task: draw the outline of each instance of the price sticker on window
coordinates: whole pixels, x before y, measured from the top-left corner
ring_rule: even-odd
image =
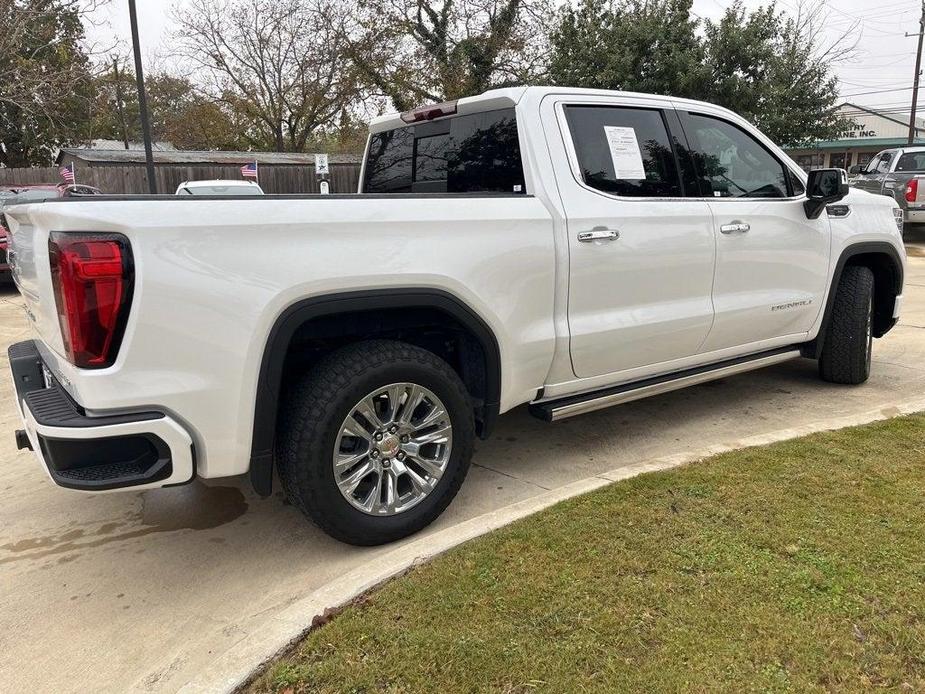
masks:
[[[605,133],[611,156],[616,180],[638,180],[646,178],[641,152],[634,128],[621,126],[604,126]]]

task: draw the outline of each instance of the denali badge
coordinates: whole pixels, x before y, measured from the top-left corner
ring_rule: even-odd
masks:
[[[803,306],[807,306],[812,304],[812,300],[810,298],[809,300],[805,300],[789,302],[781,304],[773,305],[770,308],[771,312],[783,310],[786,310]]]

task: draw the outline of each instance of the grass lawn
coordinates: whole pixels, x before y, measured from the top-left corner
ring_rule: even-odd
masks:
[[[672,471],[644,475],[563,503],[454,550],[373,592],[312,633],[250,686],[250,691],[370,692],[695,691],[925,690],[925,414],[725,454]]]

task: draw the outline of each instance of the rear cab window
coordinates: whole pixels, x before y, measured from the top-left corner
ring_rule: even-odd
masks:
[[[374,194],[403,193],[494,193],[525,194],[525,182],[514,109],[510,108],[456,116],[375,133],[371,136],[366,156],[363,192]]]
[[[925,151],[919,151],[917,152],[907,152],[902,154],[899,158],[895,170],[898,172],[916,172],[925,171]]]

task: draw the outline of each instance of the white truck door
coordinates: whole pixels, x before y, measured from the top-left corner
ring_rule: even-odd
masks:
[[[713,289],[714,323],[702,350],[711,351],[791,336],[797,341],[809,330],[821,309],[826,286],[830,246],[830,220],[825,212],[816,220],[808,219],[804,210],[803,184],[783,161],[744,126],[725,119],[724,114],[678,111],[685,133],[701,177],[701,189],[708,197],[715,221],[716,269]]]
[[[569,260],[568,317],[572,366],[577,377],[586,378],[696,355],[708,333],[714,316],[711,298],[715,252],[711,214],[707,201],[686,198],[682,171],[668,127],[670,105],[662,100],[638,97],[551,97],[545,99],[541,110],[553,162],[562,162],[555,176],[567,221]]]

